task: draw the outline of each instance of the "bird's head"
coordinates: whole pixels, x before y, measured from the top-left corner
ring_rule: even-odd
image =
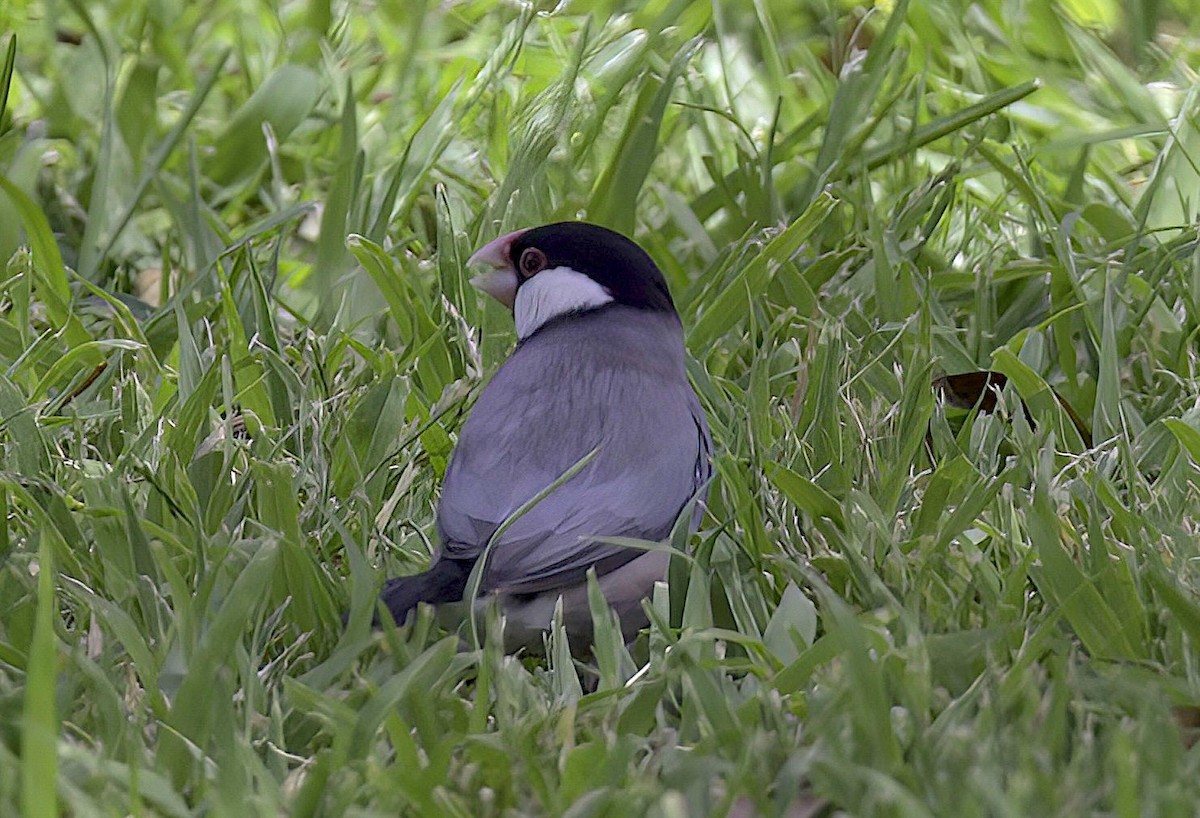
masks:
[[[569,313],[584,311],[615,303],[644,310],[675,314],[675,308],[662,274],[649,255],[632,240],[610,229],[583,222],[562,222],[513,232],[495,239],[476,252],[468,261],[469,266],[487,266],[488,270],[470,280],[473,285],[513,310],[519,336],[523,340],[552,318]]]

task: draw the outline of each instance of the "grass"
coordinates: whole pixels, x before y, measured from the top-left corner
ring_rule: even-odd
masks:
[[[8,4],[0,14],[0,264],[0,814],[7,815],[941,815],[1192,815],[1200,794],[1200,403],[1200,92],[1196,1],[930,2],[652,2],[289,4],[89,2]],[[694,381],[713,425],[718,467],[704,524],[652,603],[653,627],[630,651],[600,617],[594,661],[580,666],[555,632],[544,660],[504,656],[492,620],[473,651],[425,617],[408,629],[372,634],[367,623],[382,578],[422,568],[430,551],[438,481],[471,398],[513,342],[511,320],[465,285],[464,258],[498,231],[579,215],[632,232],[663,266],[685,320]],[[983,369],[1009,377],[994,413],[947,407],[930,386],[937,376]],[[1084,419],[1089,447],[1055,395]]]

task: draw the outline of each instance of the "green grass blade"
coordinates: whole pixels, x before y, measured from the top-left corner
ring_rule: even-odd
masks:
[[[16,34],[10,34],[5,52],[5,57],[3,65],[0,69],[0,126],[3,126],[4,116],[7,112],[8,99],[15,67],[17,40]],[[0,127],[0,136],[8,129]]]
[[[57,744],[59,729],[59,719],[55,700],[58,657],[58,641],[54,625],[57,614],[55,593],[56,573],[52,544],[52,529],[43,530],[38,549],[37,599],[34,630],[27,669],[22,719],[21,778],[22,814],[35,818],[58,816],[58,771]]]

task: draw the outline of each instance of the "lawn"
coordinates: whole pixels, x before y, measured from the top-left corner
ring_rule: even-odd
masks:
[[[1195,815],[1200,794],[1200,6],[1198,0],[842,0],[489,2],[10,1],[0,11],[0,816],[434,816]],[[548,635],[545,658],[503,654],[495,615],[459,635],[424,614],[406,629],[370,630],[381,580],[428,564],[440,478],[471,400],[514,343],[511,317],[467,286],[467,255],[503,230],[583,217],[634,235],[665,271],[684,321],[693,381],[714,429],[716,475],[700,531],[677,536],[670,580],[651,599],[652,627],[628,647],[601,614],[592,659],[576,661],[561,629]],[[984,370],[1007,376],[1000,394],[973,389],[950,401],[945,376]]]

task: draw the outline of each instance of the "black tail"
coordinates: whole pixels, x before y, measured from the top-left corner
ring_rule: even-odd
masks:
[[[427,572],[415,575],[393,578],[386,581],[380,595],[381,601],[387,606],[396,624],[403,624],[409,613],[421,602],[437,604],[460,601],[463,597],[474,561],[455,560],[442,557],[438,559]],[[373,623],[377,628],[382,624],[377,613]]]

